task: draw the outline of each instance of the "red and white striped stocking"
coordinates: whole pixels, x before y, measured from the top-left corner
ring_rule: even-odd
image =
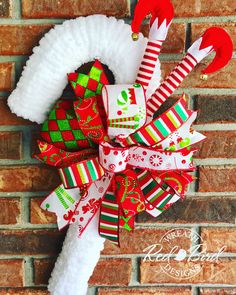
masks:
[[[158,58],[163,42],[164,41],[155,40],[151,40],[149,41],[148,41],[147,45],[137,76],[136,83],[142,84],[145,90],[146,90],[153,75]]]
[[[141,22],[144,17],[150,13],[152,14],[152,17],[150,23],[149,39],[147,45],[137,76],[136,83],[142,84],[146,91],[153,76],[163,42],[164,42],[167,36],[168,30],[172,21],[174,14],[173,5],[169,0],[163,1],[153,1],[139,0],[135,10],[134,17],[132,24],[132,29],[136,34],[139,30]]]
[[[152,117],[153,115],[173,92],[176,90],[184,79],[192,70],[197,64],[198,63],[196,59],[190,54],[188,53],[182,60],[174,69],[166,79],[162,82],[160,86],[147,102],[147,113],[149,117]]]
[[[195,41],[189,49],[188,48],[187,54],[182,60],[174,69],[167,78],[163,81],[159,87],[147,102],[147,123],[153,118],[153,115],[173,92],[176,90],[184,79],[193,69],[198,63],[213,51],[217,52],[216,53],[215,57],[211,64],[203,71],[203,74],[206,74],[214,72],[225,66],[232,57],[233,47],[232,41],[229,36],[227,32],[221,28],[213,27],[206,30],[202,37]]]

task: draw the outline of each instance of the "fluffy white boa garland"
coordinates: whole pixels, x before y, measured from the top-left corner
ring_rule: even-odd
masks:
[[[41,39],[40,46],[34,48],[34,53],[27,62],[17,87],[10,96],[8,102],[11,111],[24,118],[38,123],[42,123],[53,104],[59,98],[68,82],[66,74],[73,72],[82,65],[97,58],[103,63],[107,65],[114,75],[116,84],[129,84],[135,81],[137,73],[145,48],[147,41],[145,37],[140,37],[138,42],[134,42],[131,37],[131,30],[129,25],[125,24],[123,20],[118,20],[113,17],[108,17],[101,15],[93,15],[95,16],[82,17],[72,20],[65,21],[62,25],[57,25]],[[159,84],[160,70],[160,66],[158,62],[156,69],[155,79],[150,86],[150,94],[152,94]],[[149,97],[149,92],[146,96]]]
[[[132,83],[136,80],[137,73],[145,48],[147,40],[140,36],[139,41],[133,42],[131,38],[131,28],[121,20],[117,20],[116,18],[99,15],[83,17],[72,20],[65,21],[62,25],[58,25],[43,37],[38,47],[34,48],[33,54],[28,61],[16,88],[9,97],[8,103],[11,111],[22,117],[41,124],[46,118],[49,111],[52,106],[62,93],[67,83],[67,73],[73,72],[83,64],[98,58],[102,63],[107,65],[114,75],[116,84],[125,84]],[[98,235],[98,215],[91,222],[82,236],[78,239],[77,224],[70,225],[63,247],[63,249],[56,263],[48,288],[52,295],[85,295],[87,291],[88,281],[100,257],[100,252],[103,248],[104,243],[104,239]],[[151,81],[147,95],[149,97],[159,85],[160,77],[160,65],[158,62],[154,74],[155,79]]]

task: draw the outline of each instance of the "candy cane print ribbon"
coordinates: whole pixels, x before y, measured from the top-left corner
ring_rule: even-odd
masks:
[[[124,171],[127,167],[131,166],[135,168],[140,168],[148,170],[160,171],[177,170],[193,170],[194,168],[192,160],[192,157],[195,150],[183,150],[174,152],[170,151],[157,150],[152,148],[147,148],[138,146],[134,146],[127,148],[114,147],[107,142],[102,142],[99,146],[99,161],[104,170],[116,173],[119,172]]]
[[[107,142],[102,142],[99,146],[99,158],[95,158],[77,163],[75,163],[67,167],[58,168],[62,182],[66,188],[80,187],[81,186],[90,184],[99,179],[104,175],[105,171],[116,173],[124,171],[129,166],[150,170],[158,171],[181,170],[194,170],[192,157],[195,150],[183,150],[174,152],[172,151],[165,151],[135,146],[128,148],[113,147],[112,145]]]

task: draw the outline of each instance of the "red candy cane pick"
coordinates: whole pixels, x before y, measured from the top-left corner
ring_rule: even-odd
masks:
[[[145,90],[147,89],[150,81],[153,75],[158,58],[162,45],[165,40],[171,23],[174,15],[174,10],[172,4],[169,0],[164,1],[146,0],[139,0],[134,13],[134,18],[131,27],[133,32],[132,37],[134,40],[138,40],[138,35],[142,21],[148,14],[153,14],[150,22],[150,26],[149,39],[146,48],[138,73],[137,77],[136,82],[142,84]]]
[[[233,50],[233,46],[232,41],[230,37],[227,32],[223,29],[218,27],[213,27],[206,30],[204,34],[196,41],[193,44],[188,50],[186,55],[178,65],[174,69],[167,78],[163,81],[159,87],[147,102],[147,106],[148,122],[152,119],[153,115],[173,92],[176,90],[184,79],[193,69],[199,62],[215,50],[215,57],[209,66],[201,72],[204,74],[212,73],[222,68],[228,63],[232,56]]]

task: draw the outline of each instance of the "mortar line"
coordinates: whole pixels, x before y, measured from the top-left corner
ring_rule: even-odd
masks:
[[[27,197],[44,197],[45,195],[45,197],[51,192],[49,191],[43,191],[39,192],[35,191],[37,192],[0,192],[0,197],[18,197],[22,198]]]
[[[160,222],[150,223],[136,222],[136,230],[141,229],[166,229],[183,228],[187,228],[191,229],[195,227],[214,228],[236,228],[236,224],[234,223],[186,223],[188,222],[179,224],[172,223],[165,222],[167,223],[158,223]],[[26,222],[22,225],[2,225],[0,226],[0,230],[51,230],[58,229],[58,228],[57,224],[52,224],[54,223],[48,224],[31,224],[30,222]],[[27,219],[27,214],[26,217]]]
[[[29,287],[34,286],[34,274],[33,263],[33,259],[30,257],[25,257],[24,260],[24,287]]]
[[[186,37],[185,41],[186,39],[185,46],[185,53],[191,45],[192,42],[191,37],[191,23],[187,23],[186,26]]]
[[[152,288],[158,287],[156,288],[163,287],[173,287],[184,288],[182,287],[192,288],[193,286],[197,288],[232,288],[236,287],[236,284],[231,285],[227,284],[198,284],[194,284],[188,283],[190,284],[184,283],[172,283],[154,284],[156,283],[150,284],[146,283],[142,283],[142,285],[140,286],[140,284],[135,286],[132,286],[132,288],[138,287],[141,287],[140,289],[148,287],[154,287]],[[127,286],[119,286],[119,289],[123,289],[128,287]],[[97,285],[98,289],[100,287],[107,287],[106,285]],[[117,288],[117,286],[108,286],[112,289]]]
[[[0,131],[27,131],[25,130],[32,131],[37,131],[39,128],[39,126],[35,125],[13,125],[3,126],[4,125],[0,126]]]
[[[236,193],[236,192],[189,192],[185,195],[188,197],[193,197],[191,198],[198,197],[205,197],[207,198],[212,196],[213,197],[235,197]]]
[[[29,224],[30,224],[30,198],[21,198],[21,211],[22,225],[20,226],[25,227]]]
[[[27,165],[25,164],[32,165],[40,165],[39,161],[38,160],[31,157],[31,153],[30,144],[26,145],[23,145],[23,159],[19,160],[15,160],[7,159],[6,160],[2,159],[0,161],[0,165],[4,166],[21,165]],[[216,167],[223,166],[235,166],[236,164],[236,158],[208,158],[204,159],[194,159],[194,162],[196,166],[211,166]]]
[[[1,55],[0,56],[0,62],[4,63],[5,62],[19,62],[23,63],[27,61],[30,58],[31,54],[29,56],[28,54],[8,55],[3,54]],[[159,58],[161,62],[162,61],[175,61],[177,62],[181,60],[185,54],[185,52],[181,53],[168,53],[162,52]],[[236,58],[236,51],[234,51],[233,54],[233,58]],[[206,57],[205,60],[210,60],[213,58],[211,57]],[[189,44],[188,48],[191,44]]]
[[[8,62],[26,62],[28,60],[30,56],[28,55],[0,55],[0,61],[1,63]]]
[[[230,15],[232,16],[214,16],[196,17],[182,17],[174,18],[173,22],[176,23],[212,23],[210,22],[217,23],[227,23],[236,22],[236,16],[234,15]]]
[[[60,24],[67,20],[75,19],[80,17],[81,16],[77,16],[65,18],[58,18],[54,17],[50,18],[25,18],[21,18],[21,8],[19,12],[14,12],[12,18],[0,19],[0,25],[30,25],[51,24]],[[234,15],[231,15],[227,16],[216,16],[194,17],[182,17],[174,18],[173,22],[176,23],[212,23],[210,22],[217,23],[226,23],[236,22],[236,16]],[[125,23],[131,23],[132,19],[131,15],[126,17],[121,17],[117,18],[125,21]],[[17,1],[15,6],[19,5],[19,0],[14,0],[14,2]]]
[[[25,164],[32,165],[39,165],[37,166],[43,165],[36,159],[34,159],[30,157],[26,156],[26,159],[16,160],[12,160],[8,159],[4,160],[0,160],[0,165],[3,166],[12,166],[27,165]],[[28,152],[23,152],[27,154],[29,153],[29,148],[25,147],[25,150]]]
[[[200,295],[200,291],[198,287],[195,287],[193,284],[192,289],[192,295]]]
[[[194,163],[198,166],[217,166],[228,165],[233,166],[231,165],[236,165],[236,158],[208,158],[204,159],[194,159]]]
[[[189,191],[188,193],[187,191],[186,197],[194,198],[201,197],[209,198],[210,197],[217,197],[215,198],[222,197],[228,197],[230,198],[235,197],[236,193],[236,192],[193,192]],[[0,197],[10,197],[8,198],[14,197],[18,197],[22,198],[23,197],[45,197],[51,192],[49,191],[41,191],[37,192],[0,192]]]
[[[89,286],[87,292],[87,294],[85,295],[96,295],[97,293],[97,288],[94,286]]]
[[[11,92],[4,91],[0,91],[0,100],[6,99],[6,97],[8,97],[10,93]]]
[[[226,123],[222,124],[218,123],[214,123],[214,124],[209,123],[207,124],[201,124],[193,125],[194,129],[198,131],[213,131],[226,130],[224,131],[236,130],[236,124],[234,123]],[[39,129],[39,126],[35,125],[24,125],[12,126],[8,125],[10,126],[0,126],[0,131],[22,131],[27,132],[37,130]],[[8,95],[8,93],[0,93],[0,95]]]
[[[0,230],[30,230],[47,230],[58,229],[58,228],[57,224],[45,224],[47,225],[39,224],[32,224],[29,222],[25,221],[24,223],[17,225],[0,225]],[[27,212],[25,212],[25,217],[23,218],[28,219],[29,217],[29,213]],[[59,230],[58,231],[59,233]]]
[[[20,255],[4,255],[0,254],[0,260],[10,260],[15,259],[24,260],[28,258],[35,259],[53,259],[58,256],[46,255],[39,254],[37,255],[28,255],[24,254]]]
[[[21,6],[22,2],[21,4],[21,0],[15,0],[13,1],[12,2],[12,20],[20,20],[22,15]]]
[[[223,124],[217,123],[213,124],[203,124],[193,125],[193,128],[197,131],[232,131],[236,130],[236,124],[234,123],[225,123]]]
[[[200,241],[200,236],[199,238],[200,234],[200,226],[196,225],[197,226],[193,226],[192,229],[191,245],[193,247],[199,245]],[[198,240],[193,239],[194,236],[198,236]],[[199,251],[198,252],[199,254]]]
[[[140,280],[140,275],[139,266],[140,264],[139,257],[135,257],[131,256],[132,266],[131,278],[130,281],[129,286],[131,286],[139,284]]]
[[[53,259],[57,257],[57,255],[53,255],[47,254],[49,255],[43,254],[30,254],[14,255],[7,254],[9,255],[0,254],[0,261],[3,260],[7,260],[18,259],[23,260],[30,257],[30,258],[35,259]],[[111,260],[115,258],[120,259],[130,259],[134,258],[134,259],[138,260],[145,257],[147,255],[145,254],[115,254],[107,255],[109,254],[105,255],[101,255],[101,259]],[[228,259],[231,259],[236,260],[236,253],[230,253],[224,252],[226,253],[222,253],[219,259],[223,259],[224,261]],[[177,257],[176,256],[176,255],[162,252],[163,253],[159,253],[160,257],[164,257],[167,254],[168,254],[168,257],[173,258]],[[208,254],[212,256],[216,255],[218,253],[209,252]],[[199,255],[193,255],[190,257],[199,257]],[[189,254],[185,257],[187,258],[190,256]],[[137,281],[139,284],[139,277]]]
[[[147,228],[152,229],[157,229],[184,228],[193,228],[195,225],[196,227],[198,226],[210,228],[236,228],[236,224],[234,223],[186,223],[177,224],[175,223],[157,223],[159,222],[151,223],[137,222],[135,223],[136,227],[134,228],[139,229],[137,228],[143,229]]]

